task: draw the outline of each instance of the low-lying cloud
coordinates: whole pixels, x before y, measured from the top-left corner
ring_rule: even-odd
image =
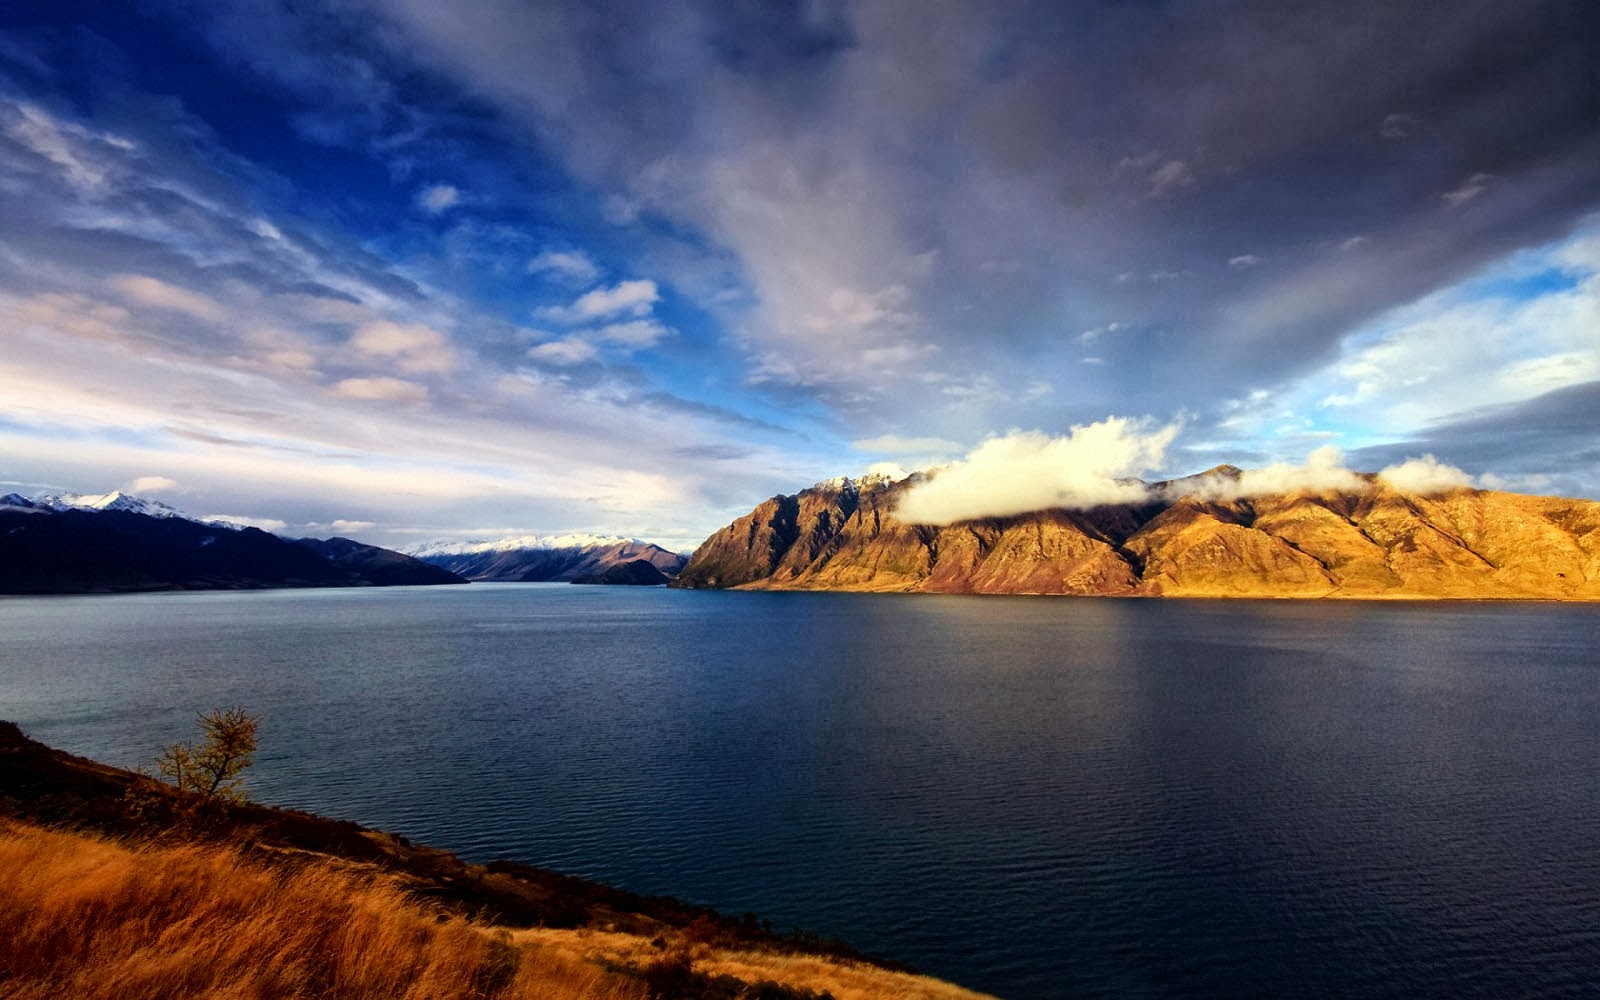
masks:
[[[1195,481],[1184,481],[1173,489],[1171,499],[1186,495],[1214,501],[1227,501],[1265,495],[1306,493],[1357,492],[1368,487],[1365,478],[1345,466],[1343,452],[1336,445],[1324,445],[1310,452],[1304,464],[1298,466],[1280,462],[1258,469],[1245,470],[1237,475],[1208,474]]]
[[[1181,480],[1168,489],[1169,499],[1187,496],[1221,502],[1267,495],[1366,491],[1372,485],[1370,478],[1348,468],[1341,450],[1331,443],[1309,452],[1304,464],[1275,463],[1260,469],[1246,470],[1235,475],[1208,474],[1196,480]],[[1460,469],[1442,462],[1429,453],[1384,468],[1376,476],[1399,492],[1428,496],[1475,485],[1472,477]]]
[[[1016,431],[984,441],[966,457],[931,473],[928,479],[910,488],[896,510],[900,518],[911,523],[941,525],[969,519],[1008,516],[1049,508],[1085,509],[1107,504],[1140,502],[1148,497],[1148,487],[1135,477],[1162,464],[1165,450],[1180,430],[1177,423],[1156,427],[1151,420],[1111,417],[1093,424],[1074,426],[1066,436],[1051,436],[1039,431]]]
[[[1383,468],[1378,474],[1379,478],[1398,491],[1426,496],[1439,494],[1460,488],[1469,488],[1475,485],[1473,478],[1462,470],[1442,462],[1430,453]]]

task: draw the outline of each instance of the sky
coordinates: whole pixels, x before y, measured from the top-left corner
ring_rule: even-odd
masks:
[[[1021,494],[1092,459],[1112,477],[1181,477],[1212,467],[1380,469],[1418,460],[1483,487],[1600,498],[1600,8],[1588,0],[1172,0],[1168,2],[636,3],[499,0],[12,0],[0,7],[0,491],[131,491],[198,515],[250,520],[291,535],[342,534],[388,546],[513,534],[620,533],[686,549],[761,500],[838,474],[934,468]]]

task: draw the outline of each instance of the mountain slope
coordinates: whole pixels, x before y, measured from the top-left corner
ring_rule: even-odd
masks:
[[[352,571],[371,584],[379,586],[463,584],[469,582],[456,574],[401,553],[339,537],[323,540],[308,538],[296,540],[298,544],[318,554],[336,566]]]
[[[453,551],[436,546],[413,550],[419,560],[475,581],[520,582],[573,581],[596,582],[661,582],[677,574],[686,562],[686,557],[655,545],[634,540],[615,540],[574,546],[506,548],[490,543],[462,547]],[[611,572],[634,563],[642,563],[654,570],[654,577],[641,566],[627,571]]]
[[[1074,511],[1058,509],[937,526],[907,524],[894,516],[897,503],[917,478],[897,483],[830,481],[790,497],[774,497],[705,540],[672,585],[680,587],[1159,596],[1536,598],[1600,600],[1600,502],[1463,489],[1432,497],[1400,492],[1369,475],[1359,491],[1274,495],[1228,500],[1211,498],[1203,486],[1239,472],[1223,467],[1206,476],[1153,485],[1149,503]]]
[[[387,557],[406,558],[357,543],[335,560],[311,548],[252,528],[234,529],[169,515],[152,515],[121,509],[48,508],[43,505],[0,504],[0,593],[27,594],[104,593],[184,589],[241,589],[383,585],[396,582],[423,583],[463,582],[457,578],[443,578],[432,568],[410,568],[391,566]]]

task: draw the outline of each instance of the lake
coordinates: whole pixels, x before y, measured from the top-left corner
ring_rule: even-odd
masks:
[[[263,717],[262,747],[248,781],[254,798],[388,829],[478,860],[510,858],[833,936],[962,984],[1010,998],[1185,996],[1596,996],[1600,981],[1600,607],[1550,604],[1180,601],[702,592],[569,585],[477,585],[461,587],[0,599],[0,714],[48,744],[123,766],[151,765],[161,746],[193,737],[195,712],[237,702]]]

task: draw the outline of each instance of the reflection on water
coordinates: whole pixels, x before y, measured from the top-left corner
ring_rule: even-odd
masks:
[[[1182,995],[1558,995],[1591,989],[1600,958],[1600,808],[1592,789],[1600,758],[1600,672],[1592,656],[1600,609],[1586,606],[1155,601],[670,592],[624,588],[477,585],[465,588],[0,600],[0,713],[49,743],[127,766],[150,762],[161,745],[188,735],[195,710],[238,701],[266,718],[253,787],[258,798],[371,823],[481,859],[506,856],[813,929],[1007,997]]]

